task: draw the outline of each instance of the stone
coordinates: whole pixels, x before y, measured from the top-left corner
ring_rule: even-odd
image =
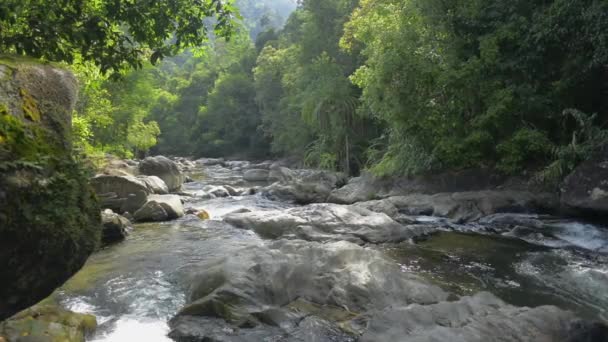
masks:
[[[365,324],[366,328],[359,341],[364,342],[390,341],[417,342],[443,341],[464,342],[506,341],[593,341],[591,340],[576,338],[585,335],[599,337],[596,341],[605,341],[608,336],[608,330],[580,320],[571,313],[552,306],[542,306],[534,308],[516,307],[506,304],[490,293],[482,292],[470,297],[464,297],[454,302],[445,302],[429,305],[392,306],[378,312],[365,314],[371,319]],[[366,321],[365,317],[358,320]]]
[[[208,212],[204,210],[200,210],[196,215],[199,219],[204,220],[209,220],[210,218],[210,216]]]
[[[168,194],[169,192],[168,186],[167,186],[163,180],[156,176],[138,176],[137,178],[143,181],[147,187],[151,194]]]
[[[0,280],[0,321],[44,299],[80,269],[90,254],[96,249],[101,233],[100,209],[81,162],[74,159],[71,141],[71,118],[78,95],[78,82],[71,72],[58,66],[28,58],[3,54],[0,58]]]
[[[124,240],[128,234],[128,230],[130,227],[130,221],[126,218],[113,212],[108,208],[101,213],[102,217],[102,243],[106,245]]]
[[[602,148],[598,151],[588,160],[582,163],[569,175],[565,178],[561,187],[561,203],[566,210],[578,214],[587,214],[604,215],[608,214],[608,145]]]
[[[196,162],[202,165],[208,166],[219,165],[224,165],[225,161],[223,158],[203,158],[196,161]]]
[[[339,241],[344,240],[361,244],[369,242],[373,243],[390,242],[399,242],[421,235],[420,229],[411,229],[398,223],[385,214],[373,212],[362,207],[322,203],[282,210],[257,211],[241,213],[232,213],[225,216],[224,221],[240,228],[251,229],[261,236],[268,239],[285,238],[295,238],[313,241]]]
[[[156,176],[164,181],[168,188],[169,192],[178,192],[184,182],[185,178],[179,169],[176,163],[169,159],[163,156],[147,157],[140,162],[139,169],[140,173],[145,175]]]
[[[137,162],[130,160],[126,160],[118,159],[111,155],[107,154],[105,157],[105,162],[103,166],[100,171],[100,173],[105,175],[120,176],[133,176],[138,174]]]
[[[447,171],[442,173],[408,177],[378,177],[364,171],[359,177],[351,178],[346,185],[332,191],[327,201],[333,203],[348,204],[396,196],[402,196],[416,193],[423,194],[431,194],[453,192],[479,191],[483,190],[494,189],[503,184],[507,180],[492,169],[467,169],[455,171]]]
[[[184,216],[184,209],[180,197],[177,195],[150,195],[147,202],[138,210],[134,214],[135,221],[143,222],[154,221],[152,222],[166,221],[178,218]]]
[[[386,199],[396,207],[399,213],[409,215],[426,215],[450,218],[454,222],[461,223],[475,221],[485,216],[497,213],[507,212],[516,213],[543,212],[556,212],[559,205],[555,195],[548,193],[534,193],[526,191],[498,190],[486,190],[482,191],[447,193],[441,193],[433,195],[418,194],[390,197]]]
[[[327,199],[333,189],[340,187],[346,182],[346,178],[344,174],[320,170],[298,170],[293,172],[293,177],[270,185],[261,190],[265,196],[275,200],[289,201],[300,204],[319,203],[327,202]]]
[[[243,180],[250,182],[263,182],[268,180],[269,175],[269,171],[265,169],[250,169],[245,172],[243,176]]]
[[[75,313],[59,308],[54,305],[37,305],[21,312],[0,324],[0,341],[4,340],[12,342],[57,342],[61,341],[72,342],[85,342],[85,338],[95,331],[97,324],[95,316],[84,314]]]
[[[413,274],[401,271],[399,266],[387,258],[380,252],[343,241],[323,244],[314,242],[280,240],[266,245],[255,245],[243,248],[232,253],[227,257],[200,264],[199,271],[193,275],[188,293],[188,303],[170,323],[173,337],[187,338],[188,334],[200,341],[213,336],[219,341],[250,341],[246,339],[230,339],[226,336],[238,335],[240,329],[263,334],[264,329],[255,329],[261,326],[274,327],[270,334],[276,334],[278,329],[293,336],[287,341],[300,341],[297,336],[311,336],[311,329],[318,327],[318,341],[329,341],[332,335],[348,336],[332,322],[345,322],[368,310],[379,310],[391,305],[430,304],[445,300],[448,295],[444,291]],[[197,322],[196,317],[203,317],[212,325],[202,329],[193,328],[192,321]]]
[[[285,182],[292,181],[296,176],[296,174],[291,170],[285,167],[277,166],[271,166],[271,168],[269,172],[268,180],[272,182],[280,181],[281,182]]]
[[[120,176],[98,175],[90,180],[90,183],[95,192],[101,200],[101,206],[105,209],[110,209],[117,213],[133,212],[140,208],[147,200],[147,197],[151,192],[146,183],[141,179],[131,176]]]

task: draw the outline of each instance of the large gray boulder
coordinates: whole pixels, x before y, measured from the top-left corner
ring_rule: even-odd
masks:
[[[358,206],[352,206],[322,203],[282,210],[258,211],[230,214],[225,217],[224,221],[243,229],[252,229],[262,237],[271,239],[280,238],[295,238],[313,241],[340,241],[345,240],[360,244],[370,242],[374,243],[389,242],[398,242],[428,233],[422,226],[407,227],[400,224],[383,213],[377,213]]]
[[[246,171],[243,175],[243,179],[246,181],[253,182],[263,182],[268,180],[269,175],[269,171],[266,169],[251,169]]]
[[[453,192],[478,191],[482,190],[493,189],[504,183],[505,179],[492,170],[484,169],[466,169],[468,170],[450,171],[441,173],[407,177],[378,177],[364,171],[360,177],[351,178],[346,185],[332,191],[327,202],[346,204],[396,196],[401,196],[415,193],[424,194],[429,194]],[[523,188],[529,186],[524,184]]]
[[[591,158],[578,166],[564,181],[561,187],[561,204],[568,210],[583,214],[608,214],[608,146],[605,146]]]
[[[120,176],[100,175],[91,179],[90,183],[95,192],[100,199],[100,205],[105,209],[109,209],[120,214],[128,212],[133,213],[142,207],[147,201],[148,195],[152,193],[149,187],[142,179],[131,176]]]
[[[150,192],[150,193],[157,194],[168,194],[169,192],[168,186],[166,184],[163,180],[156,176],[138,176],[137,178],[144,182]]]
[[[163,180],[168,187],[170,192],[178,192],[185,180],[185,176],[181,172],[175,162],[163,156],[156,156],[154,157],[149,157],[140,162],[139,166],[139,170],[141,174],[152,176],[156,176]]]
[[[439,341],[462,342],[511,341],[525,342],[532,341],[590,341],[605,341],[608,337],[608,329],[582,321],[573,314],[553,306],[542,306],[534,308],[510,306],[490,293],[483,292],[470,297],[464,297],[454,302],[445,302],[429,305],[392,306],[378,312],[369,313],[358,319],[364,333],[358,341],[367,342],[389,341],[394,342],[424,342]]]
[[[539,212],[550,212],[557,211],[559,206],[557,197],[549,193],[534,193],[526,191],[496,190],[488,190],[484,191],[459,192],[451,193],[441,193],[432,195],[424,194],[414,194],[403,196],[395,196],[384,199],[358,203],[355,205],[375,211],[382,212],[394,217],[399,214],[412,215],[425,215],[449,218],[451,221],[459,223],[475,221],[487,215],[504,212],[520,213]]]
[[[144,222],[153,221],[155,222],[172,220],[184,216],[184,208],[179,195],[150,195],[147,202],[138,210],[134,214],[135,221]]]
[[[72,73],[55,65],[26,58],[7,55],[5,49],[0,57],[0,321],[44,299],[80,269],[88,257],[97,247],[101,230],[100,210],[94,193],[88,185],[88,177],[82,163],[73,158],[71,123],[71,118],[78,95],[78,82]]]
[[[267,245],[256,245],[237,250],[228,257],[200,264],[200,271],[193,276],[188,296],[188,305],[182,309],[171,323],[173,330],[171,336],[177,339],[190,337],[198,341],[213,339],[217,341],[253,341],[235,333],[236,327],[251,328],[252,334],[257,334],[258,341],[287,334],[292,335],[287,341],[307,341],[317,326],[318,341],[328,341],[336,334],[346,335],[337,328],[337,321],[346,321],[367,310],[379,310],[391,305],[426,304],[437,303],[447,298],[447,293],[417,276],[402,271],[398,265],[384,257],[382,253],[346,242],[320,243],[281,240]],[[192,329],[193,316],[206,318],[208,326],[203,329]],[[260,327],[274,327],[264,333],[264,329],[255,330]],[[303,334],[302,340],[294,333]]]
[[[131,224],[129,220],[124,217],[113,212],[108,208],[101,213],[102,217],[102,227],[103,227],[101,239],[102,239],[102,243],[106,245],[124,240],[128,234],[128,230]]]
[[[293,180],[296,176],[295,172],[286,167],[278,166],[272,166],[269,172],[268,179],[268,180],[274,182],[288,182]]]
[[[347,183],[345,174],[321,170],[293,170],[291,173],[284,169],[281,173],[281,180],[266,187],[261,190],[263,194],[271,199],[294,202],[299,204],[320,203],[327,202],[328,197],[333,190]],[[273,177],[279,176],[273,173]]]

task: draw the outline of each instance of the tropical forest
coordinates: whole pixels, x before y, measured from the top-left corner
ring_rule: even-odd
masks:
[[[0,0],[0,342],[533,342],[608,342],[608,0]]]

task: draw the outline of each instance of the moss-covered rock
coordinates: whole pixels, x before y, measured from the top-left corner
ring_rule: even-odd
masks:
[[[5,318],[43,299],[72,275],[79,270],[98,243],[100,230],[100,211],[94,194],[88,186],[88,175],[72,155],[70,140],[71,115],[77,95],[76,81],[70,72],[48,65],[0,57],[0,266],[0,320]]]
[[[28,341],[45,342],[84,342],[86,336],[95,331],[97,324],[95,316],[76,313],[59,308],[54,305],[38,305],[21,312],[0,324],[0,336],[6,340],[12,342],[24,342]]]

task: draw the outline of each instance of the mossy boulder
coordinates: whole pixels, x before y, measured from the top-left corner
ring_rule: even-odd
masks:
[[[0,321],[46,297],[79,269],[98,244],[101,228],[100,210],[94,194],[88,185],[89,175],[72,154],[70,140],[71,115],[77,96],[77,84],[73,75],[69,72],[56,67],[13,58],[0,57],[0,266]]]
[[[59,308],[53,305],[38,305],[21,312],[0,324],[0,336],[6,340],[12,342],[28,342],[32,341],[41,342],[84,342],[86,336],[94,332],[97,326],[96,317],[91,315],[76,313]]]

